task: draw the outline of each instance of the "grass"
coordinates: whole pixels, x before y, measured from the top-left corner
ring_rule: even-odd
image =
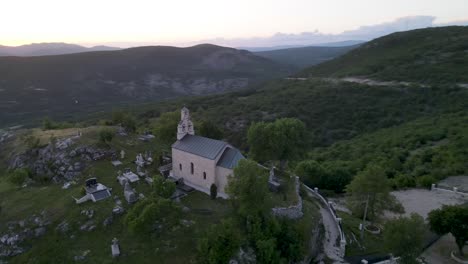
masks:
[[[382,248],[383,240],[382,234],[372,234],[366,231],[364,231],[363,239],[361,239],[360,234],[359,226],[362,220],[351,215],[343,212],[338,211],[337,213],[338,217],[342,218],[342,223],[346,238],[347,238],[346,252],[346,256],[374,255],[375,254],[387,254]]]
[[[297,204],[297,197],[295,187],[295,179],[288,174],[275,171],[276,176],[277,176],[281,183],[280,188],[278,192],[271,192],[270,196],[273,202],[274,207],[286,207]]]
[[[193,221],[193,225],[189,227],[182,225],[145,235],[134,235],[129,232],[124,222],[124,216],[114,216],[112,225],[105,227],[102,222],[112,214],[112,210],[115,205],[114,199],[110,198],[96,203],[88,202],[80,205],[76,205],[72,197],[81,198],[85,179],[94,176],[101,183],[112,189],[112,195],[117,196],[123,203],[124,208],[128,210],[132,206],[127,204],[123,196],[123,187],[116,182],[117,171],[128,167],[135,172],[134,156],[149,149],[155,153],[168,151],[168,147],[161,144],[155,140],[148,142],[141,142],[133,135],[126,137],[115,136],[109,146],[101,145],[97,142],[100,126],[81,130],[83,135],[75,144],[80,145],[90,145],[102,148],[111,148],[119,152],[123,148],[127,153],[122,166],[114,168],[108,159],[91,162],[89,167],[83,171],[76,184],[67,189],[63,189],[57,184],[36,184],[23,188],[12,185],[4,177],[0,177],[0,205],[3,209],[0,213],[0,233],[7,231],[7,222],[23,220],[46,211],[51,224],[47,226],[47,232],[45,236],[26,241],[22,246],[28,249],[25,253],[9,259],[9,263],[73,263],[75,257],[90,249],[86,259],[80,263],[194,263],[196,256],[196,246],[199,239],[209,227],[228,217],[232,209],[228,201],[221,199],[211,200],[208,195],[198,192],[193,192],[180,200],[180,205],[191,209],[181,214],[181,219]],[[304,254],[315,244],[309,239],[316,228],[319,217],[316,206],[311,201],[304,201],[304,218],[290,222],[298,227],[304,239]],[[293,179],[280,175],[284,180],[283,191],[273,195],[279,205],[288,206],[296,202]],[[92,231],[79,231],[80,227],[90,219],[81,214],[81,210],[95,210],[93,219],[97,228]],[[122,254],[119,258],[112,259],[110,245],[114,237],[118,238]],[[142,181],[133,185],[137,192],[150,195],[151,187]],[[64,130],[54,130],[54,136],[58,138],[76,134],[77,130],[68,129]],[[69,222],[70,230],[64,234],[54,229],[63,221]],[[39,130],[31,131],[42,139],[49,139],[52,132]],[[149,166],[148,171],[151,176],[157,175],[157,166]]]
[[[123,187],[116,182],[117,171],[128,167],[135,172],[136,166],[133,162],[135,156],[139,153],[150,150],[156,153],[167,149],[156,141],[144,142],[137,140],[135,136],[123,137],[116,136],[108,147],[118,150],[125,149],[126,155],[122,165],[116,168],[111,165],[110,160],[103,160],[92,162],[90,167],[83,171],[76,184],[65,190],[58,184],[42,185],[35,185],[22,188],[13,185],[6,181],[5,177],[0,177],[0,205],[2,209],[0,216],[0,233],[6,231],[8,222],[23,220],[34,214],[38,215],[45,209],[52,224],[47,227],[47,234],[40,238],[27,241],[23,246],[30,249],[25,253],[11,259],[8,263],[72,263],[74,256],[80,255],[86,250],[91,250],[87,257],[82,263],[193,263],[195,258],[197,241],[207,228],[224,218],[231,212],[226,200],[221,199],[211,200],[209,196],[198,192],[194,192],[181,199],[180,203],[191,210],[187,213],[183,213],[182,219],[190,220],[194,222],[193,226],[187,227],[180,225],[169,230],[163,230],[157,233],[137,236],[128,232],[122,217],[116,216],[112,225],[108,227],[103,226],[103,220],[112,215],[112,210],[115,205],[114,200],[110,198],[96,203],[88,202],[80,205],[76,205],[72,197],[81,198],[85,179],[91,176],[97,177],[98,181],[112,189],[112,195],[120,197],[126,210],[130,207],[126,202],[123,196]],[[83,135],[76,144],[96,145],[98,136],[99,126],[88,129],[82,129]],[[98,227],[92,231],[79,231],[79,227],[89,220],[79,212],[85,209],[93,209],[95,213],[92,219]],[[110,250],[111,240],[115,237],[119,239],[122,252],[122,256],[117,259],[112,259]],[[137,192],[149,195],[151,188],[146,182],[142,181],[133,185]],[[70,224],[70,231],[65,234],[55,231],[55,227],[64,220]],[[53,131],[55,137],[67,137],[75,134],[76,130],[66,129]],[[48,139],[52,132],[39,130],[32,130],[39,137]],[[157,175],[157,166],[151,166],[147,169],[151,176]],[[98,145],[100,148],[108,146]]]

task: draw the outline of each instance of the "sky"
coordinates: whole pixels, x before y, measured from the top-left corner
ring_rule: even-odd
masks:
[[[411,16],[430,16],[434,18],[433,23],[449,23],[453,21],[468,21],[468,0],[280,0],[166,0],[0,0],[0,45],[14,46],[31,43],[46,42],[62,42],[82,44],[88,46],[104,44],[108,45],[125,46],[148,44],[180,44],[202,40],[251,38],[272,36],[279,32],[290,34],[299,34],[303,32],[320,32],[324,34],[337,34],[364,26],[380,24]]]

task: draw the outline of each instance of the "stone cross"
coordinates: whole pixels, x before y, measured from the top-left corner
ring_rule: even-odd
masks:
[[[125,157],[125,151],[123,150],[121,150],[120,154],[122,161]]]

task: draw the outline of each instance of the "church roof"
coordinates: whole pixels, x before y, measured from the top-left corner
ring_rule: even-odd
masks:
[[[239,150],[228,147],[225,150],[218,162],[217,165],[218,166],[230,169],[232,169],[238,164],[239,160],[244,159],[246,158],[241,154]]]
[[[194,135],[187,134],[181,139],[175,142],[172,147],[179,150],[193,154],[206,158],[214,160],[220,153],[224,147],[228,145],[226,142],[222,141]]]

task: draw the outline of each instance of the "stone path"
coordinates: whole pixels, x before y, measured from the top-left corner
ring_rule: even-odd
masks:
[[[340,263],[347,263],[343,260],[340,245],[336,243],[339,239],[340,234],[338,229],[334,221],[333,216],[330,212],[322,203],[318,203],[320,206],[320,214],[321,214],[325,231],[325,234],[323,242],[323,249],[326,256],[335,263],[339,264]],[[308,196],[315,198],[317,197],[308,190]]]

